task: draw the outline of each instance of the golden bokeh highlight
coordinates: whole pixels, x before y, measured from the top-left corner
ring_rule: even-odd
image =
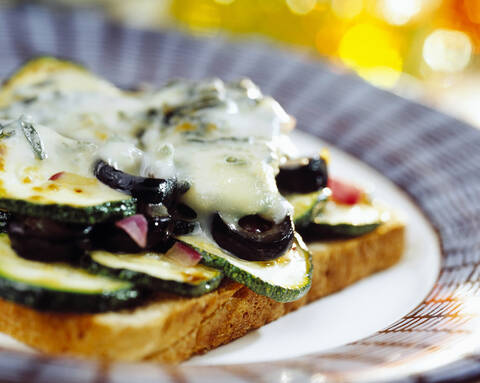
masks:
[[[331,8],[333,12],[336,16],[340,18],[350,20],[348,19],[353,19],[359,15],[360,15],[363,10],[364,6],[364,0],[331,0]]]
[[[477,0],[464,0],[464,5],[466,12],[467,16],[471,22],[475,23],[476,24],[480,24],[480,2]]]
[[[384,28],[370,23],[361,23],[353,26],[345,32],[341,40],[338,50],[339,57],[345,64],[353,69],[360,75],[366,79],[382,86],[394,86],[402,70],[403,61],[394,35]],[[374,80],[378,77],[378,81]]]
[[[316,0],[286,0],[286,2],[288,6],[293,13],[303,15],[308,13],[314,9],[316,5]]]
[[[393,25],[403,25],[407,23],[416,15],[420,12],[422,5],[422,0],[379,0],[378,3],[379,12],[386,22]]]
[[[464,32],[444,29],[437,29],[428,36],[425,40],[423,48],[423,57],[428,66],[435,71],[446,72],[452,73],[461,71],[466,68],[470,60],[472,52],[472,45],[470,39]]]
[[[195,33],[216,33],[220,31],[230,31],[233,36],[256,35],[268,36],[274,40],[312,48],[319,54],[345,65],[373,84],[389,88],[394,87],[401,78],[430,78],[433,73],[457,73],[472,67],[475,53],[480,53],[480,0],[171,0],[170,13],[174,20]]]

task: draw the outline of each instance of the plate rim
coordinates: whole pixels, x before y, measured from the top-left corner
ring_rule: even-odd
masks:
[[[0,17],[8,17],[10,20],[8,28],[17,29],[15,22],[20,20],[27,14],[39,14],[40,20],[49,20],[59,31],[70,28],[67,23],[81,26],[94,25],[101,30],[110,29],[121,32],[120,37],[116,44],[120,44],[125,52],[134,52],[147,58],[150,64],[159,60],[158,56],[148,56],[148,50],[138,51],[130,45],[140,39],[144,47],[153,47],[157,38],[168,44],[175,59],[180,59],[188,54],[201,53],[203,68],[192,71],[192,78],[201,77],[207,70],[212,71],[219,65],[214,59],[220,59],[221,68],[233,71],[229,74],[253,71],[254,77],[265,75],[270,68],[274,74],[269,76],[267,91],[279,96],[280,102],[288,109],[288,98],[292,96],[292,83],[302,80],[302,84],[306,87],[298,97],[301,100],[295,103],[297,111],[292,111],[296,116],[302,111],[306,114],[299,116],[299,122],[306,121],[316,114],[315,105],[319,98],[324,102],[328,102],[328,98],[315,93],[315,88],[308,84],[308,75],[314,75],[315,80],[314,84],[329,88],[322,91],[329,91],[328,97],[338,101],[342,95],[342,108],[332,107],[336,112],[330,110],[325,121],[316,124],[312,127],[301,126],[302,130],[318,136],[350,154],[381,172],[397,160],[400,153],[394,152],[392,148],[399,149],[389,140],[391,159],[383,146],[382,154],[367,152],[373,148],[378,148],[379,139],[371,133],[377,134],[383,138],[386,132],[394,134],[394,127],[389,125],[379,111],[369,110],[381,122],[387,124],[382,131],[371,126],[367,126],[350,119],[353,110],[359,115],[365,116],[366,112],[354,104],[364,97],[368,97],[394,114],[402,116],[409,122],[423,128],[414,134],[407,125],[406,132],[416,139],[420,139],[422,145],[433,145],[437,151],[444,147],[435,135],[440,135],[442,140],[450,139],[452,143],[465,150],[466,154],[472,153],[470,145],[480,142],[480,132],[472,127],[451,117],[442,114],[427,107],[374,88],[350,74],[329,72],[315,60],[308,58],[304,55],[292,56],[289,50],[281,50],[263,42],[237,42],[233,45],[225,40],[215,41],[196,38],[176,32],[166,31],[148,31],[119,26],[107,20],[90,10],[60,13],[41,6],[28,5],[5,10],[0,9]],[[411,176],[398,170],[390,172],[388,178],[409,194],[437,232],[442,243],[442,272],[446,267],[455,268],[448,262],[454,262],[445,248],[445,241],[450,241],[454,245],[463,246],[455,241],[455,235],[472,235],[464,225],[466,221],[452,221],[456,226],[450,231],[437,221],[445,215],[436,215],[431,212],[435,206],[450,207],[449,203],[456,208],[453,198],[459,194],[457,190],[448,189],[449,195],[443,200],[428,201],[425,196],[429,186],[435,185],[435,181],[415,183]],[[400,380],[417,381],[440,380],[446,378],[471,379],[480,377],[480,354],[474,353],[436,369],[399,377]],[[325,363],[318,359],[305,358],[304,362],[297,360],[292,363],[280,362],[278,369],[268,376],[257,371],[258,366],[252,367],[246,380],[273,379],[283,373],[299,379],[312,377],[316,374],[326,374],[326,379],[343,377],[339,370],[328,373],[324,371]],[[59,367],[65,363],[75,365],[83,366],[88,362],[62,357],[52,357],[41,356],[33,358],[28,354],[1,350],[0,354],[5,362],[10,357],[24,358],[26,363],[32,363],[33,370],[43,370],[60,363]],[[23,37],[23,46],[19,47],[21,41],[15,40],[12,42],[15,59],[41,52],[43,48],[30,36]],[[416,159],[407,158],[413,165],[424,166],[438,164],[437,153],[431,150],[426,158],[412,152],[402,152]],[[189,369],[184,367],[177,368],[156,366],[151,372],[166,374],[173,381],[184,378]],[[115,382],[114,376],[105,364],[89,361],[96,369],[97,378]],[[183,67],[176,68],[172,58],[167,69],[159,73],[148,74],[158,79],[167,74],[180,72],[187,69]],[[114,63],[97,58],[93,60],[93,69],[102,68],[98,72],[105,75],[107,65],[115,67]],[[473,153],[470,158],[466,159],[463,167],[449,164],[456,171],[461,170],[469,174],[469,167],[476,158]],[[78,52],[69,50],[60,44],[54,48],[56,54],[66,51],[61,56],[78,57]],[[224,68],[228,61],[227,56],[236,50],[236,58],[244,58],[232,68]],[[141,74],[118,68],[110,75],[119,76],[123,71],[129,75],[124,77],[127,83],[130,76]],[[275,60],[283,61],[286,69],[273,71]],[[104,44],[113,42],[107,39],[90,49],[105,49]],[[441,292],[444,274],[441,274],[435,288]],[[462,304],[471,298],[466,295],[454,297]],[[445,171],[444,180],[455,179],[453,175]],[[202,377],[208,367],[201,368],[195,366]],[[301,70],[305,72],[292,80],[292,74]],[[347,140],[339,141],[339,131],[346,136]],[[35,18],[27,17],[27,24],[36,23]],[[413,148],[418,150],[423,147],[417,143],[412,143]],[[468,246],[478,246],[476,242],[469,237],[465,237],[473,242]],[[76,41],[80,38],[78,34],[68,37]],[[85,39],[92,38],[92,32],[87,31]],[[186,381],[196,381],[195,376],[189,376]],[[422,193],[415,198],[412,189]],[[462,190],[468,190],[468,185],[461,184]],[[355,138],[359,140],[361,145],[355,146]],[[472,222],[477,226],[480,222],[472,218]],[[476,318],[480,313],[476,311],[472,314]],[[469,220],[469,210],[464,214]],[[407,168],[411,171],[415,173],[415,168]],[[355,348],[362,342],[355,342]],[[479,283],[472,280],[467,283]],[[465,370],[465,364],[471,368]],[[270,367],[276,362],[269,362]],[[410,182],[415,185],[415,189],[411,186]],[[36,29],[30,24],[31,30]],[[259,81],[262,86],[262,76]],[[475,191],[470,193],[476,196]],[[343,375],[348,380],[348,375]],[[326,81],[326,85],[320,83]]]

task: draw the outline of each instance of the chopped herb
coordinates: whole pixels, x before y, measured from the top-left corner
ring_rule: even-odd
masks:
[[[18,120],[5,123],[0,123],[0,139],[7,138],[15,134],[17,129],[20,128],[22,131],[25,137],[31,146],[35,154],[38,159],[43,160],[47,158],[47,155],[40,137],[29,117],[21,116]]]
[[[139,129],[134,132],[135,137],[139,140],[141,140],[143,136],[146,132],[146,128],[144,127],[140,127]]]
[[[190,138],[190,137],[185,140],[188,142],[209,144],[221,142],[230,142],[235,143],[240,142],[242,143],[253,142],[250,137],[221,137],[213,139],[209,139],[211,140],[200,138],[194,137]]]
[[[154,108],[149,108],[148,110],[147,108],[146,114],[147,118],[153,118],[159,115],[159,110]]]
[[[33,103],[38,100],[38,96],[31,96],[33,97],[28,97],[20,101],[25,105],[28,105]]]
[[[25,137],[31,146],[34,152],[37,159],[43,160],[47,158],[47,155],[40,137],[38,133],[31,122],[27,120],[22,116],[19,120],[19,124],[22,130]]]
[[[225,159],[225,160],[228,164],[235,165],[244,165],[247,163],[245,159],[242,159],[237,157],[231,156],[227,156]]]
[[[41,88],[49,86],[53,84],[54,83],[53,80],[48,79],[37,83],[32,86],[36,88]]]
[[[0,122],[0,139],[9,137],[15,134],[15,129],[16,128],[12,127],[12,122],[5,124],[1,124]]]
[[[163,122],[168,125],[173,123],[174,124],[178,123],[180,119],[191,117],[197,112],[204,109],[216,107],[225,103],[216,96],[206,96],[193,100],[189,104],[184,104],[171,108],[164,108]]]

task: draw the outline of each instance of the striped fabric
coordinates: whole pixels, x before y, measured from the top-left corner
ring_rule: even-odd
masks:
[[[84,63],[95,72],[126,88],[145,81],[159,85],[173,77],[201,78],[208,76],[218,76],[228,80],[247,75],[280,101],[289,112],[297,117],[299,128],[320,137],[366,162],[405,190],[421,208],[438,231],[444,256],[442,270],[433,291],[420,306],[388,328],[366,339],[322,353],[273,363],[242,366],[162,368],[157,366],[112,365],[92,368],[84,362],[65,362],[4,351],[0,356],[0,379],[15,382],[23,380],[93,382],[142,382],[165,381],[190,382],[254,382],[355,381],[361,377],[372,378],[381,368],[402,367],[405,382],[439,382],[454,379],[472,379],[480,376],[480,354],[469,356],[450,365],[415,375],[412,369],[413,363],[446,351],[461,354],[461,341],[472,334],[472,324],[479,314],[480,262],[480,132],[457,120],[375,88],[350,75],[333,73],[319,63],[299,54],[277,50],[262,43],[228,43],[224,40],[198,39],[169,31],[157,32],[128,29],[109,22],[94,11],[61,12],[38,6],[0,9],[0,77],[4,77],[31,56],[46,54],[67,57]],[[476,301],[477,310],[471,310]]]

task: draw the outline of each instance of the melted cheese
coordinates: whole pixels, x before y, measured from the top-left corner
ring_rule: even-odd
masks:
[[[22,85],[14,91],[15,99],[21,100],[0,111],[0,117],[12,119],[28,113],[37,122],[50,128],[38,127],[51,155],[34,177],[39,182],[46,182],[53,171],[66,170],[91,177],[92,162],[100,157],[115,167],[130,173],[161,178],[172,177],[188,181],[192,187],[183,197],[184,201],[201,215],[208,216],[217,211],[234,223],[241,217],[250,214],[259,214],[278,223],[293,210],[278,191],[275,180],[281,158],[294,152],[293,146],[285,134],[295,123],[274,99],[264,96],[254,84],[247,80],[228,85],[217,79],[199,82],[177,81],[157,91],[134,94],[123,92],[92,76],[90,80],[85,79],[85,73],[72,71],[53,75],[39,84]],[[33,184],[26,186],[19,182],[25,175],[25,169],[39,162],[32,157],[28,144],[18,136],[10,139],[8,155],[29,160],[23,166],[11,165],[8,169],[18,184],[20,198],[31,195]],[[59,142],[68,142],[67,137],[96,144],[98,148],[91,152],[79,150],[65,150]],[[59,190],[59,202],[72,197]],[[82,202],[75,197],[76,204]],[[10,185],[14,191],[17,185]]]
[[[0,142],[0,197],[4,198],[28,200],[35,203],[50,204],[48,203],[65,204],[72,206],[88,206],[100,204],[106,202],[127,199],[125,195],[110,188],[98,181],[92,174],[92,166],[97,154],[98,148],[95,144],[79,142],[65,137],[46,127],[39,125],[34,126],[43,145],[46,156],[43,160],[37,158],[30,143],[18,128],[11,136],[2,138]],[[55,179],[49,179],[58,172],[63,172],[62,176]]]
[[[279,193],[275,183],[280,157],[291,151],[292,144],[283,133],[293,121],[274,99],[267,97],[263,97],[257,87],[246,81],[226,87],[219,79],[196,83],[177,82],[151,97],[156,100],[166,100],[165,93],[169,98],[168,109],[174,115],[156,129],[149,129],[142,138],[142,143],[146,151],[155,156],[167,142],[174,150],[173,158],[178,178],[191,182],[191,188],[183,198],[185,202],[203,216],[219,211],[233,223],[243,216],[251,214],[259,214],[276,222],[281,221],[286,215],[291,213],[291,207]]]
[[[339,225],[344,224],[356,226],[374,224],[388,221],[391,217],[390,211],[383,209],[377,205],[372,205],[363,203],[354,205],[344,205],[336,203],[333,201],[328,201],[318,216],[314,218],[314,222],[320,224],[325,223],[331,225]]]
[[[201,214],[208,214],[212,212],[219,211],[224,214],[240,218],[245,215],[258,214],[278,222],[282,220],[289,211],[289,205],[279,193],[275,181],[275,161],[272,157],[272,152],[264,142],[221,142],[216,141],[207,143],[191,142],[186,142],[177,149],[177,166],[180,176],[191,183],[191,189],[182,197],[185,203]]]
[[[82,72],[73,71],[68,73],[60,72],[39,83],[29,84],[17,87],[13,94],[14,98],[19,100],[0,111],[0,119],[17,119],[21,114],[31,116],[37,123],[48,126],[61,134],[74,139],[101,142],[114,138],[129,139],[132,131],[136,130],[139,120],[134,117],[143,107],[143,103],[138,98],[123,92],[102,80]]]

